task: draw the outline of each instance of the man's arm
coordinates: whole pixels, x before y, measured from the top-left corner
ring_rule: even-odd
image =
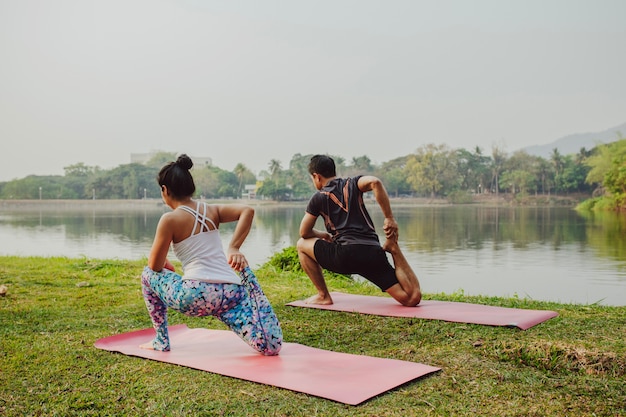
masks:
[[[384,186],[381,180],[374,176],[363,176],[359,178],[357,185],[360,191],[364,192],[373,191],[375,199],[380,207],[384,216],[384,220],[383,229],[387,239],[397,240],[398,232],[398,226],[393,215],[388,195]]]
[[[328,232],[315,229],[314,227],[318,218],[307,212],[302,219],[299,231],[301,237],[305,239],[313,238],[317,238],[332,242],[332,236]]]

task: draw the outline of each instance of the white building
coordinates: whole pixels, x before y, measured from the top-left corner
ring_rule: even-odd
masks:
[[[242,192],[242,198],[245,199],[256,199],[256,196],[257,184],[246,184],[244,185],[244,189]]]

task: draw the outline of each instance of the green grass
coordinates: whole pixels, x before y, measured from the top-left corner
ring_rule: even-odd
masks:
[[[186,368],[94,349],[96,339],[123,332],[151,327],[141,295],[139,278],[144,262],[84,259],[0,257],[0,283],[8,287],[7,295],[0,297],[0,416],[400,416],[626,416],[626,307],[566,305],[515,298],[471,297],[460,294],[426,294],[425,298],[473,302],[500,306],[556,310],[560,316],[525,331],[513,329],[436,321],[382,317],[287,307],[285,303],[311,295],[313,287],[301,271],[277,269],[271,262],[256,272],[283,325],[285,340],[323,349],[417,362],[442,367],[442,371],[387,392],[358,406],[350,406],[299,393]],[[380,296],[379,290],[338,275],[328,279],[331,290]],[[226,328],[213,318],[193,319],[172,312],[170,324],[185,323],[190,327]]]

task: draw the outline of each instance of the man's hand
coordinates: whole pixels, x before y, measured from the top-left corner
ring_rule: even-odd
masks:
[[[389,217],[384,219],[383,228],[383,230],[387,239],[397,242],[398,238],[398,227],[397,223],[393,217]]]

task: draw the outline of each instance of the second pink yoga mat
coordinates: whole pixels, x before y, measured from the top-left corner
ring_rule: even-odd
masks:
[[[371,296],[331,292],[334,304],[325,306],[321,305],[307,304],[302,300],[291,302],[286,305],[292,306],[336,311],[360,313],[384,316],[430,319],[475,324],[498,326],[517,327],[524,330],[543,322],[558,315],[555,311],[509,308],[458,302],[423,300],[417,307],[407,307],[403,306],[389,296]]]

